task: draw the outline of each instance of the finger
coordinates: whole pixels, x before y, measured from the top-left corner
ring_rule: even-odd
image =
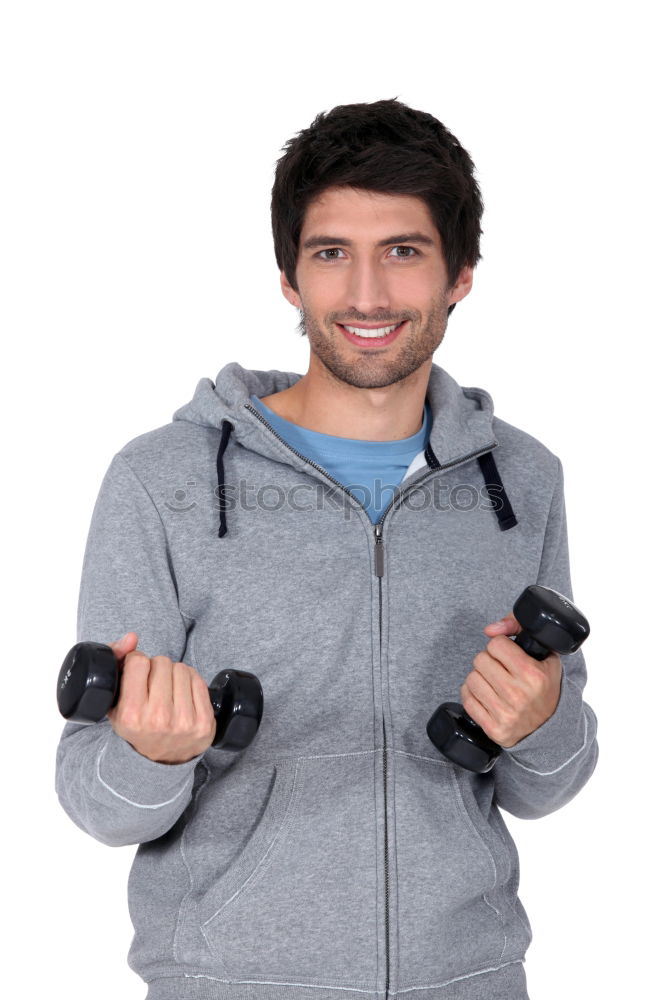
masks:
[[[484,632],[489,635],[497,635],[501,634],[510,635],[517,635],[522,629],[522,628],[513,614],[508,614],[498,621],[489,624],[484,627]]]
[[[467,678],[465,682],[467,690],[480,702],[488,713],[498,722],[501,713],[509,707],[509,703],[503,693],[499,684],[495,681],[496,687],[477,667]]]
[[[127,633],[121,638],[108,644],[120,663],[128,653],[136,648],[138,641],[137,633],[132,631]]]
[[[214,717],[212,705],[208,688],[204,679],[201,675],[194,671],[191,677],[192,696],[198,724],[202,724],[205,722],[212,724]]]
[[[510,636],[501,635],[491,636],[486,647],[486,652],[503,665],[506,670],[512,677],[514,682],[520,686],[529,685],[531,679],[536,678],[543,669],[536,660],[523,650],[519,643]]]
[[[470,676],[478,675],[483,678],[499,700],[507,701],[510,696],[513,676],[503,663],[489,653],[485,649],[474,658],[474,671]]]
[[[153,705],[157,703],[172,708],[174,700],[173,683],[173,663],[171,659],[163,654],[151,658],[151,666],[147,684],[148,688],[148,700]]]
[[[150,671],[150,659],[142,652],[135,650],[125,656],[120,683],[120,699],[127,705],[141,706],[146,702],[148,694],[148,679]]]
[[[188,728],[194,724],[195,712],[192,693],[191,670],[188,665],[177,661],[173,666],[173,699],[177,722]]]
[[[468,715],[487,733],[489,729],[493,727],[494,723],[494,719],[488,712],[482,703],[471,692],[467,691],[464,698],[463,706]]]

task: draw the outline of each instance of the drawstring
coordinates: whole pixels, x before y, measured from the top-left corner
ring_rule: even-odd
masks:
[[[224,537],[227,531],[225,507],[225,491],[223,456],[229,439],[230,433],[234,425],[229,421],[225,419],[222,422],[222,433],[217,455],[218,495],[221,501],[220,510],[220,523],[218,533],[219,538]]]
[[[518,523],[507,495],[496,465],[492,452],[488,452],[477,457],[487,488],[493,488],[499,491],[499,505],[494,507],[500,529],[504,531],[514,527]],[[437,468],[439,464],[429,441],[425,450],[426,461],[431,468]]]
[[[494,508],[499,524],[500,530],[504,531],[514,527],[518,523],[507,495],[496,465],[492,452],[487,452],[477,458],[481,468],[487,488],[496,488],[499,492],[500,505]]]
[[[477,457],[487,488],[498,489],[500,504],[494,508],[499,524],[500,530],[505,531],[517,525],[517,521],[500,476],[492,453],[488,452]],[[217,455],[218,494],[221,502],[220,507],[220,520],[218,534],[219,538],[225,537],[227,531],[225,507],[226,500],[225,491],[223,458],[229,439],[230,433],[234,426],[231,421],[224,419],[222,423],[222,433]],[[425,451],[425,456],[429,465],[434,468],[439,464],[428,441]]]

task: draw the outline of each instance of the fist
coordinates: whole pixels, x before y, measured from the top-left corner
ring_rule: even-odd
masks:
[[[166,656],[149,657],[136,649],[137,633],[130,632],[120,640],[110,644],[121,668],[119,699],[115,707],[108,712],[108,717],[115,732],[132,745],[137,752],[154,761],[167,764],[186,763],[203,752],[211,745],[216,733],[216,723],[206,682],[194,668],[182,662],[174,662]]]
[[[476,655],[473,661],[474,670],[467,676],[460,690],[463,707],[469,716],[478,723],[488,736],[507,750],[532,733],[553,715],[558,705],[561,690],[562,668],[560,657],[553,652],[542,662],[530,656],[508,637],[520,633],[522,628],[513,615],[509,613],[501,621],[485,626],[484,631],[490,638],[485,650]]]

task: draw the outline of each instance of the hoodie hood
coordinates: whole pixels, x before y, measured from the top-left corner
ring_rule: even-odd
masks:
[[[224,456],[232,431],[237,443],[278,461],[285,462],[285,447],[291,453],[289,459],[295,467],[312,474],[313,464],[296,453],[273,431],[266,433],[264,419],[251,404],[251,395],[262,397],[290,388],[304,376],[293,372],[247,369],[236,362],[230,362],[220,370],[215,381],[205,377],[200,379],[191,400],[173,413],[173,421],[182,420],[220,430],[220,442],[217,455],[218,490],[220,498],[224,498]],[[505,530],[517,524],[491,451],[498,446],[493,426],[494,406],[489,392],[477,387],[462,387],[441,367],[433,362],[427,389],[432,415],[431,433],[425,449],[425,460],[432,470],[453,465],[467,457],[478,459],[487,485],[500,495],[502,502],[496,510],[500,529]],[[226,514],[222,502],[218,538],[226,535]]]

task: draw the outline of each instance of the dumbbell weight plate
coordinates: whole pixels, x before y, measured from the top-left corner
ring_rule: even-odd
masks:
[[[119,672],[115,655],[109,645],[92,642],[79,642],[72,647],[65,657],[58,676],[57,693],[58,708],[62,716],[69,721],[86,724],[102,719],[113,706],[119,693]]]
[[[481,727],[470,718],[459,703],[452,702],[444,702],[437,708],[429,720],[426,727],[427,733],[431,741],[439,751],[451,761],[477,773],[486,773],[492,769],[502,748],[488,737]]]
[[[209,694],[217,722],[217,730],[212,746],[216,748],[237,751],[248,746],[257,732],[263,713],[263,692],[258,678],[249,672],[237,670],[224,670],[217,674],[209,687]]]

